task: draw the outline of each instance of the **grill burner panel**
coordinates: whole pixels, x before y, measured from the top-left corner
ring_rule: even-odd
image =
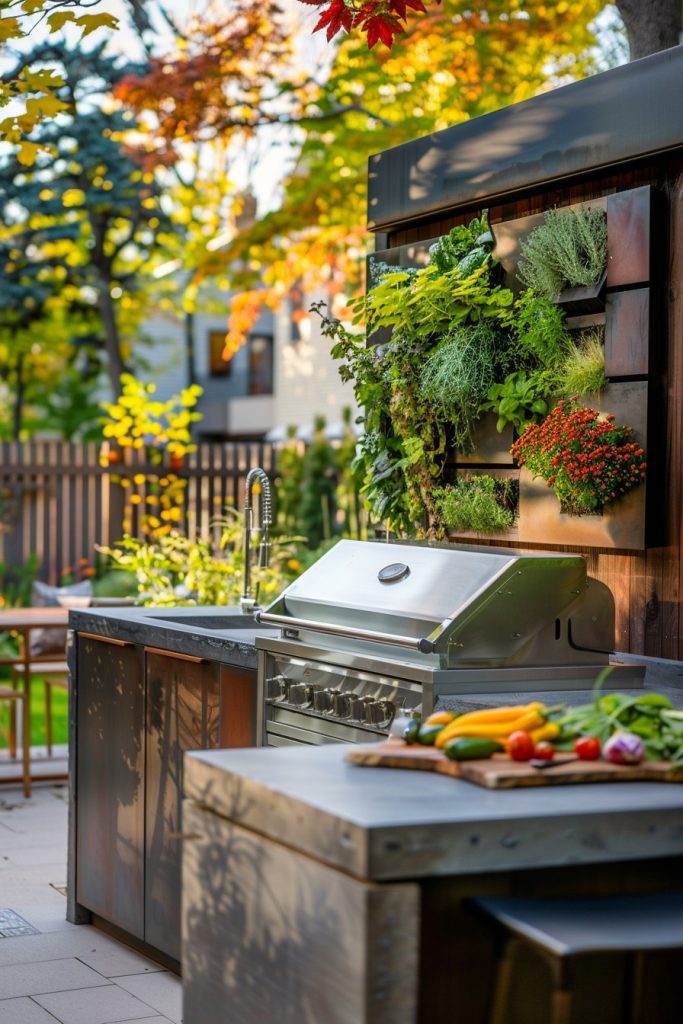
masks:
[[[507,550],[400,545],[342,540],[288,588],[268,609],[256,615],[261,622],[282,627],[281,637],[259,637],[259,702],[263,731],[268,743],[358,741],[385,736],[396,714],[429,714],[440,695],[497,693],[513,690],[590,689],[600,670],[607,664],[614,637],[614,602],[608,587],[587,576],[585,560],[578,555],[521,553]],[[621,665],[610,676],[606,686],[642,686],[642,668]]]

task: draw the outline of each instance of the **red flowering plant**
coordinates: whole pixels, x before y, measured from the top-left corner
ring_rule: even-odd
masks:
[[[543,478],[554,489],[563,511],[573,515],[600,514],[605,505],[628,493],[640,484],[645,477],[646,465],[643,449],[634,441],[632,428],[615,424],[613,415],[602,417],[598,411],[577,405],[575,400],[561,400],[541,423],[529,425],[511,448],[511,453],[520,466],[526,466],[534,476]]]

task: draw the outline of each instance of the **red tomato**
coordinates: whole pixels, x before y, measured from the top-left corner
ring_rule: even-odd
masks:
[[[509,755],[513,760],[522,762],[530,760],[534,754],[534,743],[529,733],[523,730],[519,730],[512,733],[507,739],[506,748]]]
[[[533,758],[544,760],[552,760],[555,755],[555,747],[549,742],[545,741],[541,741],[534,747],[533,754]]]
[[[594,736],[581,737],[574,742],[574,751],[580,759],[589,761],[598,759],[601,754],[601,747],[600,740]]]

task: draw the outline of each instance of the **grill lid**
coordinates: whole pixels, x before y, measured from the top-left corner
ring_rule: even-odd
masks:
[[[523,553],[404,545],[342,540],[286,589],[258,618],[282,626],[360,642],[372,642],[439,655],[443,665],[509,662],[545,624],[552,623],[586,593],[588,586],[584,559],[577,555]],[[597,647],[596,636],[609,638],[611,595],[599,582],[589,581],[593,587],[591,644]]]

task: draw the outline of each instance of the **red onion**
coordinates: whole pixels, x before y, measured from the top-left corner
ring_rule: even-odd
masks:
[[[638,764],[645,758],[645,749],[644,744],[640,737],[625,731],[618,731],[604,744],[602,752],[604,758],[612,763],[625,765],[632,764]]]

